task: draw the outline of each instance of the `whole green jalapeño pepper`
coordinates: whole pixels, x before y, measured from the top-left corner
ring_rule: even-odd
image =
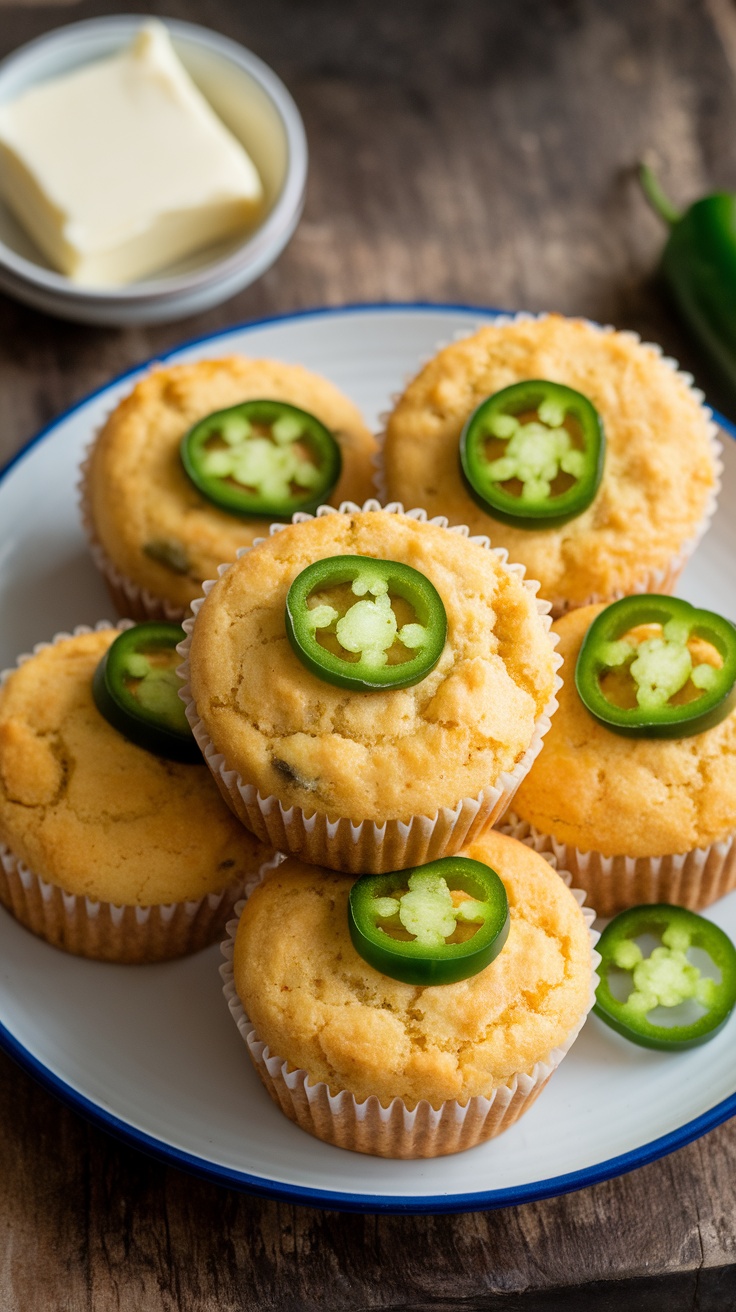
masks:
[[[297,511],[311,512],[328,500],[340,476],[342,464],[341,450],[332,434],[314,415],[281,401],[257,398],[208,415],[187,432],[181,442],[180,453],[182,464],[191,481],[205,497],[220,508],[234,515],[289,519]]]
[[[640,180],[646,196],[654,210],[671,228],[661,259],[661,272],[679,309],[730,391],[736,405],[736,194],[722,192],[713,194],[696,201],[683,214],[675,208],[664,193],[651,168],[647,164],[640,167]]]
[[[608,728],[631,736],[681,738],[700,733],[723,720],[736,705],[736,626],[713,612],[696,609],[684,600],[655,594],[625,597],[602,611],[588,629],[579,653],[575,673],[577,692],[589,712]]]
[[[426,986],[453,983],[476,974],[487,967],[501,951],[508,936],[510,923],[507,895],[501,879],[493,869],[472,859],[456,856],[438,860],[421,868],[359,878],[350,890],[348,915],[351,939],[359,955],[382,974],[412,985]]]
[[[460,464],[468,490],[480,507],[502,522],[528,529],[559,526],[582,513],[592,503],[602,479],[605,452],[605,438],[600,416],[586,396],[569,387],[546,380],[528,380],[510,386],[485,399],[469,418],[460,437]]]
[[[182,683],[175,670],[181,662],[175,647],[185,638],[184,630],[176,624],[149,622],[134,626],[121,633],[110,646],[94,672],[92,688],[94,700],[98,710],[115,729],[132,742],[158,756],[186,763],[201,763],[202,757],[187,719],[183,703],[177,694]]]
[[[428,578],[407,564],[362,556],[334,556],[315,562],[299,574],[288,591],[285,617],[286,633],[297,656],[316,677],[342,687],[364,691],[405,688],[424,679],[438,663],[447,637],[447,617],[441,597]]]
[[[617,915],[604,930],[596,946],[601,958],[594,1010],[599,1017],[625,1037],[641,1046],[674,1051],[696,1046],[712,1038],[725,1025],[736,1003],[736,947],[719,927],[696,913],[666,903],[633,907]],[[687,953],[696,948],[708,955],[720,978],[704,974]],[[659,938],[662,943],[646,956],[637,938]],[[681,1009],[676,1019],[672,1014],[675,1008]],[[617,971],[619,987],[614,986]]]

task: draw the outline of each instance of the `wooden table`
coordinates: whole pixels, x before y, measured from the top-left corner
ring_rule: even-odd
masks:
[[[715,185],[736,187],[736,12],[730,0],[455,0],[312,0],[207,0],[162,0],[161,13],[203,21],[245,43],[273,65],[290,86],[304,115],[312,151],[306,215],[288,251],[262,281],[225,306],[187,322],[152,329],[100,330],[55,322],[0,297],[0,462],[46,421],[119,371],[185,338],[249,318],[302,306],[363,300],[430,299],[578,313],[638,330],[692,370],[717,405],[720,393],[650,277],[663,235],[632,180],[632,165],[645,150],[656,152],[675,197],[685,202]],[[727,1124],[669,1158],[583,1192],[507,1211],[433,1218],[328,1214],[231,1193],[163,1167],[90,1128],[0,1055],[0,1307],[5,1312],[233,1312],[237,1309],[495,1310],[609,1309],[718,1312],[736,1306],[736,1126]],[[0,55],[57,24],[117,9],[103,0],[50,4],[0,0]]]

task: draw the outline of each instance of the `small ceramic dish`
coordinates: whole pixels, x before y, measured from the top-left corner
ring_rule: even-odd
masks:
[[[163,273],[118,289],[83,287],[53,270],[0,201],[0,290],[40,310],[74,321],[113,326],[170,321],[217,305],[257,279],[274,262],[294,233],[303,206],[307,169],[307,143],[301,115],[288,91],[272,69],[238,43],[203,27],[184,22],[164,20],[177,54],[207,100],[249,153],[260,173],[266,196],[265,215],[256,228],[187,258]],[[65,26],[41,37],[18,50],[0,64],[0,103],[8,102],[35,85],[112,54],[129,44],[143,23],[142,16],[129,15],[94,19]]]

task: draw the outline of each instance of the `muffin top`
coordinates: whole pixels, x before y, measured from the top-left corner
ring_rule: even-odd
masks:
[[[225,805],[206,766],[166,761],[127,741],[97,712],[90,683],[99,660],[118,634],[112,629],[69,637],[39,651],[10,675],[0,691],[0,839],[37,874],[69,893],[118,904],[142,906],[196,900],[258,870],[271,852],[239,824]]]
[[[270,520],[228,514],[202,496],[184,472],[178,452],[182,436],[204,416],[250,399],[279,399],[314,414],[333,434],[341,450],[344,467],[331,499],[362,501],[371,494],[374,440],[355,405],[327,380],[297,365],[233,357],[153,369],[113,411],[94,445],[86,478],[85,502],[96,538],[119,571],[139,586],[185,610],[201,590],[202,581],[214,576],[220,563],[234,559],[238,548],[267,533]]]
[[[571,892],[542,856],[515,840],[490,829],[461,854],[494,867],[506,887],[510,911],[510,933],[504,948],[488,968],[458,983],[419,988],[382,975],[358,955],[349,936],[347,908],[351,877],[308,866],[291,857],[267,876],[245,905],[235,944],[234,976],[237,992],[260,1038],[293,1069],[306,1069],[312,1082],[325,1081],[334,1093],[345,1088],[360,1101],[374,1093],[385,1106],[397,1095],[411,1107],[424,1098],[437,1108],[444,1100],[486,1096],[518,1072],[530,1072],[573,1032],[589,1007],[592,973],[591,944],[583,915]]]
[[[196,617],[190,651],[190,683],[196,709],[213,744],[245,782],[306,812],[359,821],[407,820],[476,795],[519,761],[529,746],[537,719],[552,695],[557,661],[533,595],[487,548],[438,526],[382,510],[323,516],[286,527],[241,557],[214,585]],[[407,688],[368,692],[335,686],[312,673],[294,653],[285,633],[285,603],[291,582],[311,562],[337,555],[360,555],[406,563],[424,574],[437,588],[447,613],[448,636],[437,666],[420,682]]]
[[[542,751],[515,795],[513,806],[517,815],[544,833],[584,851],[645,857],[687,852],[726,837],[736,826],[736,710],[706,732],[680,739],[629,738],[607,728],[586,711],[573,681],[577,657],[588,627],[604,607],[590,606],[570,612],[552,627],[559,636],[559,651],[564,659],[559,705]]]
[[[682,377],[666,364],[654,348],[640,344],[632,334],[598,329],[583,321],[550,315],[487,327],[439,352],[409,385],[388,420],[383,458],[388,497],[468,525],[473,533],[487,533],[495,546],[506,546],[512,559],[523,563],[557,613],[595,597],[603,599],[630,592],[653,571],[663,570],[697,533],[716,480],[707,415]],[[459,439],[467,418],[487,396],[524,379],[543,379],[565,384],[588,397],[601,416],[607,442],[603,479],[594,501],[581,515],[556,528],[524,528],[499,522],[477,504],[466,488],[460,470]]]

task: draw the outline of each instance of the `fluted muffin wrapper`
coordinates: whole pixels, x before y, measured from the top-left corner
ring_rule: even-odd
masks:
[[[645,903],[668,902],[699,912],[736,888],[736,831],[719,841],[681,853],[652,857],[639,857],[627,855],[605,855],[596,851],[583,852],[573,845],[561,842],[512,814],[502,830],[543,854],[552,851],[560,866],[570,871],[576,884],[583,888],[601,917],[610,917],[627,908]]]
[[[120,905],[67,892],[35,872],[4,843],[0,841],[0,902],[24,927],[56,947],[87,958],[124,963],[155,962],[189,954],[218,941],[236,904],[281,857],[276,853],[245,881],[241,878],[217,892],[211,892],[198,899],[166,904]],[[115,625],[103,620],[95,626],[79,625],[71,632],[57,633],[51,641],[35,644],[33,652],[19,656],[15,668],[30,660],[31,656],[70,637],[113,628],[121,632],[133,626],[129,619]],[[0,672],[0,688],[14,670],[8,669]]]
[[[119,905],[66,893],[31,870],[4,845],[0,845],[0,902],[25,928],[56,947],[76,955],[97,960],[122,963],[154,963],[193,953],[217,941],[221,936],[223,928],[243,894],[243,881],[194,901],[146,906]]]
[[[375,1094],[360,1102],[346,1090],[332,1091],[325,1082],[312,1083],[306,1069],[291,1069],[287,1060],[273,1054],[259,1037],[238,996],[234,980],[233,959],[235,938],[244,901],[235,908],[237,918],[227,924],[228,938],[221,946],[224,960],[220,967],[226,1001],[254,1066],[269,1095],[287,1117],[316,1138],[345,1149],[381,1157],[407,1159],[438,1157],[470,1149],[506,1131],[531,1107],[578,1036],[593,1005],[598,981],[596,970],[600,958],[594,947],[600,935],[592,928],[596,912],[584,905],[586,893],[573,887],[572,892],[582,910],[589,932],[593,973],[587,1010],[563,1041],[536,1063],[530,1072],[520,1072],[498,1086],[489,1097],[473,1096],[465,1103],[449,1099],[436,1108],[424,1099],[411,1109],[397,1096],[385,1107]],[[558,872],[570,887],[571,874],[558,868]],[[557,864],[551,852],[544,856],[555,869]]]
[[[378,873],[426,863],[454,853],[503,816],[518,787],[536,759],[558,703],[556,696],[562,681],[556,673],[552,697],[535,722],[533,735],[525,754],[510,771],[503,772],[476,796],[462,798],[453,806],[441,806],[433,816],[414,815],[405,821],[387,818],[380,824],[369,820],[355,821],[345,817],[333,820],[316,811],[309,816],[298,806],[285,807],[275,795],[262,796],[255,785],[243,779],[214,745],[196,709],[189,682],[189,648],[197,613],[216,580],[204,583],[204,596],[192,604],[193,617],[183,623],[188,636],[178,649],[185,660],[179,672],[186,681],[180,693],[186,705],[186,712],[198,743],[225,800],[242,822],[269,846],[294,855],[307,862],[355,874]],[[423,509],[404,510],[399,502],[384,507],[370,499],[362,507],[347,501],[338,508],[321,506],[316,515],[377,511],[400,514],[444,528],[490,550],[507,570],[516,575],[533,596],[553,648],[558,638],[552,634],[548,603],[535,598],[540,585],[524,578],[524,566],[509,564],[506,550],[492,548],[487,537],[471,537],[466,526],[449,526],[445,517],[429,518]],[[298,512],[292,522],[307,522],[315,516]],[[270,526],[272,535],[287,526],[280,523]],[[231,566],[226,563],[219,568],[220,578]],[[237,554],[241,557],[253,548],[247,546]],[[562,659],[554,652],[556,671]]]
[[[666,564],[656,569],[643,570],[631,586],[605,592],[594,592],[578,603],[554,598],[551,603],[552,618],[557,619],[569,610],[589,605],[610,603],[628,595],[638,595],[646,593],[671,593],[687,563],[710,526],[716,510],[723,475],[722,446],[718,436],[719,430],[701,389],[695,386],[692,374],[680,369],[676,359],[664,355],[657,343],[642,343],[639,334],[628,330],[624,331],[583,319],[588,326],[601,333],[617,332],[655,352],[668,367],[685,383],[705,414],[715,476],[701,520],[696,530]],[[385,502],[388,497],[383,459],[383,451],[390,412],[386,411],[379,416],[380,430],[377,436],[377,450],[374,456],[374,485],[379,500]],[[463,340],[484,327],[509,324],[520,321],[547,318],[547,312],[535,315],[525,311],[515,314],[504,314],[481,320],[472,328],[455,333],[452,341]],[[407,385],[433,357],[452,342],[445,339],[438,344],[432,357],[426,358],[406,381]],[[394,393],[391,398],[394,405],[400,400],[402,393]]]
[[[190,612],[189,606],[183,607],[158,596],[136,583],[118,569],[105,550],[96,532],[89,491],[89,473],[92,451],[96,438],[87,450],[81,466],[78,487],[80,517],[93,561],[102,575],[112,602],[119,614],[128,617],[137,622],[156,621],[181,623]]]

